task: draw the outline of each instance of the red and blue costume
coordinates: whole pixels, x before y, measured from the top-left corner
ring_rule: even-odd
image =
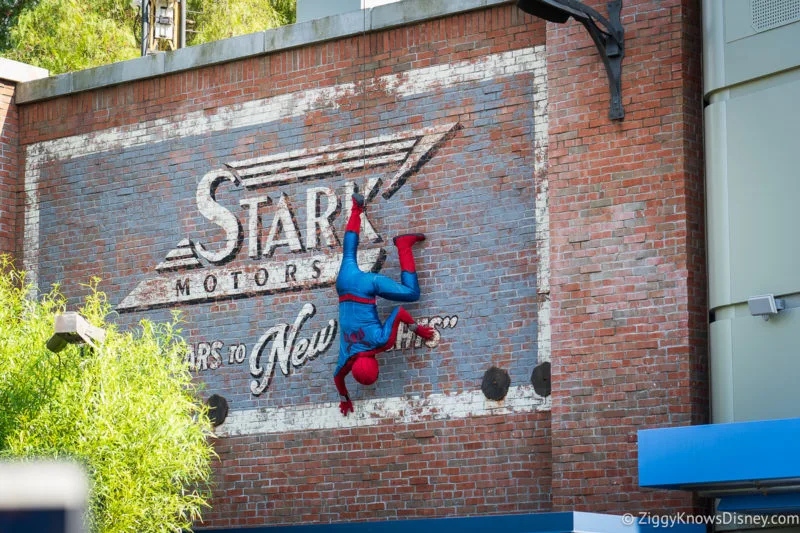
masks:
[[[364,198],[354,193],[352,209],[346,228],[342,261],[336,283],[336,287],[339,298],[339,325],[341,334],[338,364],[334,373],[334,380],[338,391],[344,399],[340,403],[340,410],[345,417],[353,409],[344,378],[352,371],[355,379],[360,383],[367,385],[374,383],[378,376],[378,364],[374,356],[394,346],[400,323],[404,323],[418,335],[425,339],[432,339],[435,331],[430,327],[417,325],[409,313],[401,307],[394,308],[385,323],[381,323],[377,310],[376,297],[403,302],[413,302],[420,298],[420,290],[415,267],[412,246],[425,238],[423,234],[410,234],[396,237],[393,242],[398,249],[401,271],[401,284],[381,274],[361,272],[357,263],[357,252],[362,214],[364,210]]]

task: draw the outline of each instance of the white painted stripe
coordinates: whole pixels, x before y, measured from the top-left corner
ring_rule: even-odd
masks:
[[[213,113],[198,111],[186,114],[179,119],[172,117],[142,122],[33,144],[29,149],[29,157],[38,158],[48,156],[47,160],[68,159],[116,149],[122,149],[214,132],[257,125],[293,117],[304,116],[312,111],[337,108],[339,99],[356,93],[356,84],[347,83],[334,86],[306,90],[219,108]],[[539,46],[485,56],[476,60],[416,69],[367,81],[369,90],[380,88],[399,97],[413,96],[465,83],[483,81],[532,71],[538,66],[544,66],[544,46]]]
[[[537,411],[549,403],[535,393],[530,385],[510,387],[505,399],[500,401],[487,400],[480,390],[457,393],[452,395],[434,394],[424,397],[417,396],[374,399],[354,402],[354,412],[345,417],[339,411],[338,403],[310,404],[291,407],[274,407],[234,411],[230,412],[224,424],[215,429],[216,436],[226,437],[317,430],[354,428],[372,426],[386,423],[405,424],[436,420],[442,420],[494,415],[504,415]]]
[[[550,254],[549,207],[548,151],[548,92],[546,64],[538,64],[534,70],[534,178],[536,185],[535,208],[535,235],[537,250],[537,294],[541,296],[537,316],[538,336],[537,343],[538,363],[551,361],[551,317],[550,284],[551,267]],[[549,408],[550,396],[547,403]]]
[[[365,158],[340,162],[277,174],[262,174],[258,166],[249,174],[255,177],[242,177],[243,184],[248,188],[258,188],[280,183],[287,183],[305,178],[323,176],[339,171],[388,165],[392,163],[399,163],[406,159],[407,152],[378,156],[372,156]],[[245,176],[242,172],[239,176]]]
[[[26,273],[26,281],[31,284],[34,293],[30,295],[34,297],[38,289],[39,247],[40,243],[39,234],[39,222],[40,218],[39,209],[39,171],[36,159],[30,156],[30,148],[26,158],[24,206],[25,204],[23,236],[23,268]]]
[[[26,149],[25,191],[26,195],[23,263],[32,284],[36,286],[38,282],[39,242],[39,216],[38,193],[40,170],[45,162],[75,158],[108,151],[126,149],[191,136],[257,125],[293,117],[305,116],[310,112],[325,109],[336,109],[342,97],[355,95],[357,88],[355,84],[349,83],[301,91],[219,108],[212,114],[204,110],[173,117],[143,122],[31,144]],[[526,72],[541,72],[546,70],[545,47],[542,45],[485,56],[477,59],[417,69],[367,80],[367,90],[379,88],[399,97],[409,97],[466,83],[485,81]]]
[[[189,247],[178,247],[169,252],[166,257],[167,260],[176,260],[190,258],[196,258],[196,255],[193,249]]]
[[[176,270],[182,270],[188,268],[193,268],[201,266],[203,264],[195,257],[191,257],[186,259],[174,259],[172,260],[168,259],[160,263],[156,266],[156,270],[160,272]]]
[[[433,128],[427,128],[422,130],[411,130],[396,134],[389,135],[385,134],[367,139],[361,139],[306,149],[298,149],[286,152],[253,158],[245,160],[226,163],[230,168],[240,169],[273,162],[285,162],[290,161],[295,162],[300,158],[315,156],[342,156],[334,153],[355,149],[358,151],[351,157],[359,157],[363,155],[363,149],[367,148],[367,154],[373,153],[374,147],[380,147],[388,143],[399,141],[401,145],[408,147],[413,146],[418,137],[429,133]]]
[[[241,164],[239,168],[245,169],[236,171],[241,178],[260,174],[275,173],[287,170],[317,166],[324,164],[334,164],[349,160],[371,158],[375,156],[400,152],[405,156],[415,143],[416,139],[395,143],[375,145],[366,149],[358,148],[344,151],[330,152],[314,156],[287,160],[276,163],[271,163],[260,165],[256,165],[245,168]],[[227,165],[236,168],[233,164]]]

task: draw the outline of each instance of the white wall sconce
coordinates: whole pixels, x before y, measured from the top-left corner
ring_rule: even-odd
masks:
[[[62,314],[56,315],[54,327],[55,332],[46,344],[47,349],[53,352],[59,352],[65,348],[69,344],[88,344],[96,349],[95,342],[102,343],[105,339],[106,334],[104,329],[93,326],[84,318],[76,312],[67,312]]]
[[[771,316],[776,315],[785,308],[785,300],[781,299],[776,299],[773,294],[766,294],[750,297],[748,300],[748,305],[749,311],[752,316],[761,316],[765,321],[769,320]]]

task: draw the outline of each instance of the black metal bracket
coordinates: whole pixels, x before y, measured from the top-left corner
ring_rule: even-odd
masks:
[[[613,120],[624,119],[624,112],[621,96],[622,61],[624,57],[624,30],[621,23],[622,0],[613,0],[608,3],[608,20],[594,9],[577,0],[517,0],[517,6],[525,12],[555,23],[564,23],[571,17],[582,23],[589,33],[599,52],[607,73],[611,98],[609,114],[609,118]]]
[[[590,17],[581,21],[590,34],[597,48],[605,67],[608,77],[611,101],[610,100],[609,118],[613,120],[624,119],[624,110],[621,98],[622,61],[624,57],[624,32],[620,18],[622,4],[621,0],[612,0],[608,5],[609,21],[595,13],[595,17]],[[604,31],[594,22],[595,18],[605,25],[608,31]]]

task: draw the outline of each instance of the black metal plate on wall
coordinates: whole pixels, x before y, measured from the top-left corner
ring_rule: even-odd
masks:
[[[546,397],[551,394],[551,366],[550,362],[544,362],[544,363],[537,365],[534,369],[531,376],[531,382],[534,388],[534,390],[539,396]]]
[[[228,412],[228,405],[227,401],[224,397],[214,394],[207,401],[209,408],[208,416],[210,420],[215,427],[221,425],[226,419]]]
[[[491,400],[498,401],[506,397],[511,382],[510,377],[507,371],[494,366],[485,372],[482,380],[481,389],[486,398]]]

